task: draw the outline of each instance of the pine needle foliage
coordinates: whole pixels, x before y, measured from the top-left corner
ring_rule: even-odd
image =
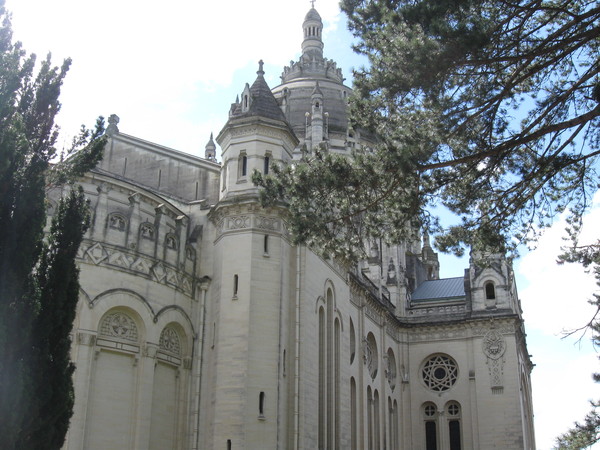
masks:
[[[375,148],[358,150],[348,162],[343,157],[310,155],[306,162],[274,172],[270,179],[256,175],[256,182],[266,188],[263,198],[266,205],[282,201],[291,206],[291,220],[298,241],[323,246],[330,252],[355,253],[369,234],[393,243],[406,237],[415,221],[436,235],[437,248],[461,255],[466,247],[504,251],[516,248],[518,243],[534,240],[558,213],[568,210],[574,218],[581,217],[598,187],[597,161],[600,154],[600,8],[596,1],[576,0],[419,0],[342,0],[341,5],[358,40],[355,50],[368,56],[369,66],[354,72],[354,95],[350,102],[352,128],[367,130],[380,138]],[[428,213],[432,205],[442,205],[458,217],[454,226],[442,228],[437,217]]]

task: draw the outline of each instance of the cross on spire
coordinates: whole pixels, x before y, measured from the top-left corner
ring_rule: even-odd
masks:
[[[316,0],[309,0],[311,4],[313,9],[314,9],[314,4]]]

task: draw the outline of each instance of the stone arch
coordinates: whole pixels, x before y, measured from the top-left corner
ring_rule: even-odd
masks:
[[[115,339],[134,342],[140,344],[144,342],[146,338],[146,327],[145,322],[141,315],[136,310],[124,305],[118,305],[110,308],[102,314],[95,328],[98,333],[98,337],[102,336],[108,339]],[[128,325],[133,328],[127,329]]]
[[[172,305],[162,308],[157,314],[152,321],[158,325],[154,328],[157,334],[152,336],[154,342],[160,343],[160,336],[165,327],[172,326],[176,328],[182,340],[182,357],[190,356],[192,351],[192,341],[195,335],[195,330],[190,317],[182,308],[176,305]]]
[[[139,301],[146,306],[150,313],[154,316],[154,311],[152,307],[147,300],[143,296],[132,290],[119,288],[107,290],[99,294],[91,300],[90,305],[91,308],[95,308],[99,304],[104,301],[107,297],[111,297],[115,295],[121,294],[129,296]]]
[[[321,307],[326,308],[326,305],[325,300],[322,296],[318,296],[315,302],[315,313],[318,314],[320,306]]]
[[[116,308],[123,308],[131,311],[139,318],[140,324],[144,331],[144,338],[147,328],[145,323],[151,323],[154,313],[152,308],[144,297],[134,291],[125,289],[111,289],[101,293],[92,299],[89,309],[80,311],[82,312],[78,326],[83,329],[96,330],[100,319],[110,310]]]

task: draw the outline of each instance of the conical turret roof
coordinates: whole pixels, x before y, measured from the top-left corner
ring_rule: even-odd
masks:
[[[231,118],[258,116],[281,121],[288,123],[285,116],[281,110],[279,105],[266,82],[264,78],[263,64],[262,59],[259,63],[259,68],[256,79],[249,90],[250,97],[248,107],[243,108],[241,103],[237,104],[231,114]]]

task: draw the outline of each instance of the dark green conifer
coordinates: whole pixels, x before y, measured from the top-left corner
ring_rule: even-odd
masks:
[[[65,60],[61,67],[53,67],[49,56],[36,68],[36,55],[27,55],[19,43],[13,43],[9,14],[0,0],[0,159],[0,449],[58,448],[62,445],[72,411],[73,393],[71,376],[73,367],[68,358],[70,333],[78,294],[77,272],[74,265],[74,256],[85,229],[87,218],[86,206],[80,191],[66,187],[67,198],[59,206],[48,242],[44,244],[44,228],[46,221],[46,188],[52,183],[70,181],[95,165],[101,156],[103,124],[100,120],[94,132],[83,128],[80,136],[75,139],[63,162],[51,167],[53,159],[58,157],[55,147],[58,131],[53,121],[60,108],[58,97],[71,60]]]

